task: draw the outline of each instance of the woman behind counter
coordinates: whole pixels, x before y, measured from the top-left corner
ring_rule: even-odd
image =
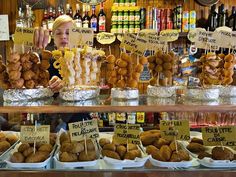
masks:
[[[52,33],[56,49],[67,47],[68,47],[69,38],[69,28],[74,25],[75,25],[72,18],[70,16],[66,15],[62,15],[55,19],[52,29]],[[90,119],[90,115],[87,113],[78,113],[74,114],[61,114],[53,115],[53,119],[54,121],[58,121],[58,125],[56,129],[57,132],[60,128],[66,128],[67,130],[68,126],[64,123],[66,122],[67,123]],[[49,87],[54,93],[58,93],[60,89],[64,86],[64,84],[60,77],[58,70],[53,67],[53,59],[51,59],[50,66],[48,70],[51,78],[49,82]],[[39,28],[35,30],[34,40],[35,46],[35,47],[41,49],[45,48],[48,44],[49,35],[49,31],[41,28]],[[60,117],[59,119],[57,118]]]

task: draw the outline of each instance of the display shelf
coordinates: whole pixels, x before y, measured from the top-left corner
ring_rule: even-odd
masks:
[[[179,102],[173,98],[172,99],[168,98],[166,102],[166,98],[151,98],[147,96],[143,95],[139,97],[139,100],[129,100],[125,101],[111,100],[108,95],[101,95],[100,98],[93,100],[89,100],[78,102],[66,102],[61,100],[55,99],[49,103],[45,99],[45,106],[42,101],[40,102],[38,107],[37,105],[38,101],[34,102],[33,101],[27,102],[18,102],[7,103],[1,102],[0,107],[0,113],[28,112],[29,113],[64,113],[87,112],[135,112],[139,111],[146,112],[219,112],[236,111],[236,105],[234,101],[229,99],[211,101],[207,102],[190,100],[186,98],[180,102]]]

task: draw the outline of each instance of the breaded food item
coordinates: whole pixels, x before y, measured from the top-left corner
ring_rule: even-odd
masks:
[[[154,63],[156,59],[155,55],[153,56],[148,56],[147,59],[149,63]]]
[[[149,80],[149,84],[152,86],[155,86],[157,83],[157,79],[154,77],[153,77]]]
[[[84,149],[84,144],[83,143],[75,142],[70,143],[72,144],[72,148],[70,152],[75,153],[79,153],[83,151],[84,151],[85,147]]]
[[[7,66],[6,65],[8,71],[13,71],[11,70],[20,71],[22,69],[21,62],[17,61],[19,62],[13,63],[8,63]],[[0,65],[1,67],[0,68],[0,72],[2,70],[3,72],[5,70],[4,66],[5,68],[5,65]],[[4,67],[4,70],[3,69]]]
[[[115,64],[111,63],[113,64],[108,63],[107,66],[108,71],[109,70],[113,70],[115,66]]]
[[[141,157],[141,151],[139,150],[132,150],[130,151],[129,151],[125,154],[124,159],[134,160],[136,157]]]
[[[16,163],[20,163],[24,162],[25,158],[23,154],[20,152],[14,152],[11,157],[10,160],[11,162]]]
[[[203,146],[203,140],[199,138],[193,137],[195,138],[192,138],[190,143],[194,142],[195,143],[202,144]]]
[[[199,153],[203,151],[205,151],[205,147],[201,144],[192,142],[188,144],[186,148],[190,151],[195,153]]]
[[[215,160],[232,160],[234,159],[234,155],[232,151],[226,147],[222,148],[224,147],[217,147],[219,146],[215,147],[212,149],[212,158]]]
[[[172,153],[170,160],[170,162],[181,162],[182,160],[179,154],[175,151],[175,152]]]
[[[115,57],[114,55],[110,55],[106,57],[107,62],[110,63],[110,64],[115,63],[116,58]]]
[[[163,65],[163,69],[166,70],[171,70],[172,68],[172,64],[169,62],[165,62]]]
[[[27,143],[22,143],[18,148],[18,152],[22,152],[22,153],[31,146]]]
[[[72,143],[66,142],[65,142],[61,145],[60,150],[62,152],[71,152],[72,148],[73,148]]]
[[[24,85],[24,79],[22,78],[18,79],[20,80],[11,81],[11,84],[13,88],[19,89],[23,87]]]
[[[116,145],[113,143],[109,144],[105,144],[103,147],[104,150],[116,151]]]
[[[153,144],[153,142],[159,138],[160,137],[156,137],[158,136],[154,134],[149,134],[145,135],[140,137],[140,138],[143,145],[146,146]]]
[[[149,63],[148,66],[149,70],[153,70],[156,66],[156,64],[154,63]]]
[[[128,62],[131,62],[132,60],[131,56],[128,54],[124,52],[122,52],[120,56],[122,59]]]
[[[52,55],[51,51],[47,50],[42,50],[41,55],[42,55],[42,59],[45,60],[47,60],[51,58],[52,56]]]
[[[0,152],[3,152],[10,148],[11,144],[7,141],[3,141],[1,142],[0,143]]]
[[[60,135],[60,144],[61,144],[65,142],[71,142],[70,139],[70,137],[68,133],[64,132]]]
[[[25,71],[30,70],[32,68],[33,64],[31,61],[24,61],[26,62],[22,62],[22,70]]]
[[[128,150],[128,151],[137,150],[138,148],[136,144],[127,143],[129,144],[127,144]]]
[[[30,79],[32,80],[29,80],[25,81],[25,87],[28,89],[33,89],[35,87],[35,83],[34,80]]]
[[[105,138],[101,138],[99,141],[99,145],[102,147],[107,144],[110,144],[111,142],[109,139]]]
[[[146,148],[146,153],[150,155],[151,153],[151,155],[158,152],[160,150],[153,145],[148,145]]]
[[[28,156],[25,161],[27,163],[36,163],[45,161],[48,157],[48,153],[46,152],[40,151],[36,151],[35,155],[33,152],[30,156]]]
[[[21,76],[21,72],[19,71],[9,71],[9,79],[12,80],[19,80]]]
[[[38,149],[38,151],[45,151],[49,153],[53,150],[53,146],[50,144],[42,144]]]
[[[28,157],[30,155],[34,152],[34,148],[32,147],[28,147],[30,148],[25,149],[23,152],[24,157]]]
[[[155,70],[157,72],[162,72],[163,71],[163,67],[160,65],[156,65]]]
[[[128,62],[124,61],[126,60],[119,59],[117,63],[117,67],[118,66],[122,68],[126,68],[128,66]]]
[[[136,72],[141,73],[143,71],[144,67],[142,64],[137,64],[134,69]]]
[[[35,52],[31,52],[30,55],[30,61],[36,64],[39,63],[40,59],[38,54]]]
[[[81,161],[92,161],[97,159],[97,156],[95,151],[87,151],[87,155],[85,151],[81,151],[83,152],[79,153],[78,160]]]
[[[182,149],[180,149],[177,154],[181,157],[181,161],[189,161],[190,159],[189,153],[186,151]]]
[[[6,134],[6,140],[12,145],[16,142],[18,141],[18,137],[16,135],[12,134]]]
[[[211,154],[207,152],[200,152],[198,156],[199,159],[204,159],[202,158],[207,157],[212,158],[212,154]]]
[[[127,148],[123,145],[118,145],[116,149],[116,150],[119,155],[121,159],[124,159],[124,157],[127,151]]]
[[[23,72],[22,76],[24,80],[31,80],[35,75],[35,74],[32,70],[28,70],[24,72]]]
[[[148,62],[148,61],[147,57],[141,56],[139,59],[139,63],[143,65],[147,64]]]
[[[62,152],[59,156],[59,160],[62,162],[74,162],[78,161],[77,155],[73,153],[66,152]]]
[[[6,139],[6,135],[2,132],[0,132],[0,141],[5,141]]]
[[[85,146],[87,146],[87,150],[90,151],[94,151],[95,149],[94,143],[93,143],[91,139],[87,139],[89,140],[86,140],[87,145]],[[81,142],[84,144],[84,141]]]
[[[157,140],[153,142],[153,145],[157,147],[159,149],[164,145],[169,145],[170,143],[171,142],[163,138],[160,138],[158,139]]]
[[[123,76],[127,74],[128,72],[129,71],[125,68],[119,68],[118,70],[118,74],[122,75]]]
[[[19,61],[21,57],[20,57],[19,53],[16,52],[12,52],[10,55],[10,57],[8,59],[9,62],[15,63]]]
[[[131,88],[136,88],[138,85],[138,80],[132,79],[130,81],[129,79],[127,86]]]
[[[106,157],[104,156],[116,159],[121,160],[121,159],[118,153],[114,151],[108,150],[104,150],[104,148],[101,152],[104,157]]]
[[[180,146],[178,142],[174,141],[172,141],[169,146],[173,153],[173,151],[176,151],[176,145],[177,143],[177,147],[179,151],[181,147]]]
[[[161,156],[166,160],[164,161],[169,161],[171,157],[172,152],[169,146],[168,145],[164,145],[160,148],[160,152]]]
[[[160,150],[156,151],[158,152],[152,154],[152,157],[157,160],[162,161],[167,161],[165,159],[160,152]]]
[[[50,66],[50,64],[48,60],[45,60],[43,59],[40,64],[40,68],[43,70],[47,70]]]

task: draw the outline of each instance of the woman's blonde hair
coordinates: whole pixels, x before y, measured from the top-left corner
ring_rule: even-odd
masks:
[[[66,15],[62,15],[58,17],[57,17],[54,22],[52,28],[52,32],[54,35],[55,30],[61,25],[65,23],[71,22],[74,23],[72,18],[70,16]]]

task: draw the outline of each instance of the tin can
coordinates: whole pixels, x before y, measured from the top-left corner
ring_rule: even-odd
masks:
[[[129,20],[127,21],[131,22],[134,22],[135,20],[135,11],[134,10],[130,10],[129,13]]]
[[[123,7],[125,2],[124,0],[119,0],[119,6]]]
[[[128,10],[124,10],[123,17],[123,21],[124,23],[128,23],[129,19],[129,15]]]
[[[111,19],[113,24],[118,22],[118,11],[117,10],[113,10],[112,13],[112,19]]]
[[[131,0],[130,2],[130,6],[134,6],[132,7],[136,6],[136,0]]]
[[[135,31],[134,24],[130,24],[129,27],[128,33],[129,32],[130,33],[134,33]]]
[[[136,113],[127,113],[127,123],[131,124],[135,124],[136,120]]]
[[[173,29],[173,22],[171,21],[167,21],[166,24],[166,29]]]
[[[134,33],[138,33],[140,30],[140,24],[135,24],[135,26]]]
[[[119,0],[113,0],[113,6],[117,7],[119,4]]]
[[[125,33],[129,31],[129,27],[128,23],[123,25],[123,29],[122,32]]]
[[[137,112],[136,122],[140,124],[144,124],[145,122],[145,112]]]
[[[118,11],[118,15],[117,19],[118,17],[118,22],[123,22],[124,17],[123,16],[123,11]]]
[[[117,31],[118,25],[116,24],[112,24],[111,33],[115,33],[113,34],[118,33],[118,29]]]
[[[136,21],[140,22],[140,10],[135,10],[135,23]]]
[[[116,113],[116,123],[125,123],[126,121],[126,113]]]
[[[108,117],[109,123],[110,126],[114,126],[116,121],[116,115],[113,111],[112,113],[108,113]]]
[[[120,33],[120,35],[123,31],[123,25],[122,24],[118,24],[117,29],[117,33]]]
[[[131,6],[131,0],[125,0],[124,5],[125,6],[127,7]]]

